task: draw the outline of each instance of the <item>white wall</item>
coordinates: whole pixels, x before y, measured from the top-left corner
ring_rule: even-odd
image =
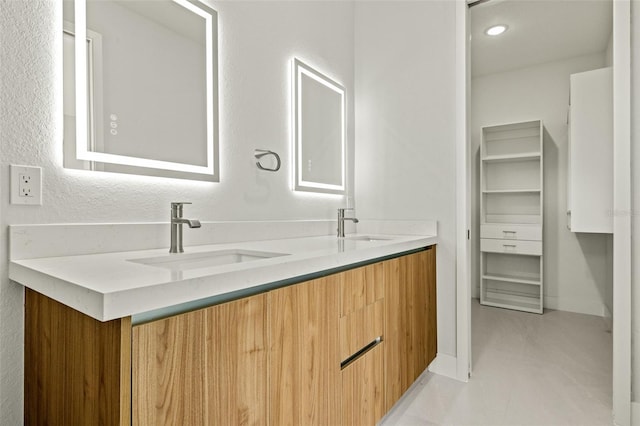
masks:
[[[631,307],[632,319],[632,400],[640,403],[640,121],[639,117],[640,111],[640,27],[640,4],[631,1],[632,23],[631,30],[632,34],[631,39],[631,84],[632,88],[631,99],[631,180],[632,196],[631,200],[632,210],[632,238],[631,256],[632,263],[631,280],[632,303]],[[640,422],[639,418],[634,418],[635,422]]]
[[[219,13],[220,35],[220,109],[221,183],[211,183],[66,170],[62,168],[62,92],[60,86],[62,64],[61,37],[61,2],[50,0],[14,0],[1,2],[0,27],[0,196],[0,318],[0,425],[16,425],[22,423],[23,288],[7,280],[7,225],[22,223],[127,222],[167,221],[170,201],[193,201],[186,209],[186,215],[205,220],[334,219],[336,208],[345,205],[345,197],[294,193],[290,189],[290,59],[296,54],[346,86],[348,92],[349,158],[353,164],[354,111],[353,106],[353,4],[349,2],[222,2],[214,4]],[[35,207],[9,205],[9,163],[43,166],[43,206]],[[284,162],[280,173],[259,172],[254,165],[253,148],[271,149],[281,154]],[[348,187],[353,188],[353,179],[350,175]]]
[[[613,32],[612,32],[609,38],[605,52],[605,66],[609,67],[614,65],[613,64]]]
[[[438,304],[438,352],[456,356],[455,223],[456,192],[455,185],[455,3],[446,1],[411,2],[395,1],[356,2],[355,11],[356,157],[356,205],[358,218],[366,219],[438,220],[437,290]]]
[[[473,171],[473,223],[472,278],[477,298],[479,282],[479,160],[480,127],[490,125],[536,119],[543,119],[546,131],[544,145],[544,279],[544,307],[603,316],[612,305],[612,279],[610,253],[611,238],[603,234],[585,234],[571,233],[566,226],[567,158],[567,111],[569,96],[569,74],[605,67],[605,55],[606,54],[579,57],[508,72],[482,76],[473,79],[471,83],[471,147]]]

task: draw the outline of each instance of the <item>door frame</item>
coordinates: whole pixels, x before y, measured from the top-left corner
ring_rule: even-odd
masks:
[[[631,309],[631,150],[631,0],[613,0],[613,66],[614,149],[613,156],[614,183],[613,194],[613,377],[613,410],[614,424],[624,426],[631,425],[631,350],[631,330],[632,324]]]
[[[613,251],[613,399],[613,417],[616,425],[625,426],[631,425],[631,219],[631,38],[631,0],[613,0],[614,124],[614,150]],[[456,220],[456,287],[457,379],[467,382],[471,369],[471,317],[470,242],[468,238],[470,227],[470,198],[471,192],[470,175],[469,98],[470,94],[469,47],[469,24],[468,5],[466,0],[456,0],[455,14],[456,42],[456,118]]]
[[[471,286],[470,273],[471,269],[470,254],[470,226],[471,209],[470,188],[471,184],[470,161],[469,109],[470,105],[469,96],[470,68],[469,27],[468,8],[466,0],[456,0],[455,9],[456,28],[455,47],[455,56],[456,70],[455,75],[456,119],[455,141],[456,151],[456,318],[456,376],[458,380],[467,382],[471,371]]]

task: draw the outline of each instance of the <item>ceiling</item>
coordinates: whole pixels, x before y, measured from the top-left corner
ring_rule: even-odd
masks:
[[[470,9],[471,25],[471,72],[473,77],[488,74],[516,69],[573,57],[602,52],[606,50],[612,31],[612,0],[490,0],[473,5]],[[505,33],[496,37],[485,36],[484,31],[489,27],[497,24],[506,24],[509,28]]]

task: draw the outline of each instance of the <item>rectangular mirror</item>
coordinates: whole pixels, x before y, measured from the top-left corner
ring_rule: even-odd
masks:
[[[297,59],[293,59],[293,88],[294,110],[293,114],[295,171],[294,182],[294,190],[341,194],[345,194],[346,158],[346,101],[345,90],[343,86]]]
[[[64,0],[63,12],[64,94],[64,166],[68,168],[214,181],[219,181],[218,158],[217,12],[199,0]]]

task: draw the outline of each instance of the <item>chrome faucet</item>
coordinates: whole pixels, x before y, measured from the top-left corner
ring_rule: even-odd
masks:
[[[338,222],[337,235],[340,239],[341,238],[345,237],[345,233],[344,224],[345,220],[349,220],[353,222],[353,223],[357,223],[360,221],[356,218],[349,218],[345,217],[345,210],[355,210],[352,208],[339,208],[338,211]]]
[[[199,220],[195,219],[187,219],[182,217],[183,213],[183,204],[193,204],[189,202],[171,202],[171,240],[170,253],[180,253],[184,252],[183,245],[183,232],[182,225],[187,224],[191,228],[200,228],[201,224]]]

